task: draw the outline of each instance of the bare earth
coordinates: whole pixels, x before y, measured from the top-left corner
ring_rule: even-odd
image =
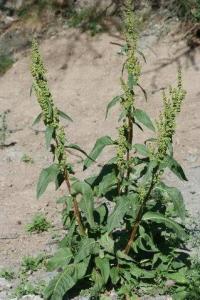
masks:
[[[23,256],[36,254],[42,251],[51,251],[53,246],[52,235],[60,232],[61,225],[59,219],[59,212],[63,208],[56,204],[55,199],[66,191],[64,185],[61,192],[54,192],[54,187],[50,186],[42,199],[36,201],[36,185],[40,170],[51,162],[51,158],[45,149],[43,128],[42,124],[38,125],[38,135],[31,127],[33,120],[40,111],[33,94],[30,98],[31,78],[29,69],[30,63],[30,52],[18,54],[19,58],[14,65],[0,80],[0,112],[9,109],[8,120],[8,128],[15,131],[7,138],[7,144],[17,142],[14,146],[7,147],[0,150],[0,266],[18,266]],[[120,92],[119,78],[123,61],[123,57],[118,54],[118,47],[110,42],[122,42],[119,37],[115,37],[105,34],[92,38],[73,30],[62,31],[57,37],[45,40],[41,44],[41,48],[48,71],[48,76],[53,95],[59,108],[67,113],[73,118],[74,122],[66,125],[66,130],[71,142],[80,144],[87,152],[91,149],[96,139],[103,135],[110,135],[115,137],[117,124],[117,108],[113,109],[108,118],[105,122],[105,107],[109,100]],[[146,109],[153,118],[158,116],[162,103],[162,93],[159,89],[175,83],[176,73],[178,64],[183,65],[184,83],[187,90],[187,98],[180,116],[175,143],[175,156],[184,167],[189,180],[189,183],[178,183],[185,196],[185,201],[188,209],[194,215],[200,212],[200,206],[198,201],[200,196],[200,124],[199,120],[200,112],[200,51],[183,54],[188,50],[184,43],[174,43],[171,38],[167,37],[154,46],[147,47],[143,50],[148,61],[143,67],[142,85],[148,93],[148,102],[146,103],[143,95],[138,91],[138,100],[137,105]],[[47,233],[36,235],[30,235],[25,232],[25,225],[31,221],[33,215],[39,211],[44,212],[55,226],[53,230]],[[72,159],[76,164],[79,177],[83,176],[80,170],[80,158],[72,155]],[[20,160],[24,154],[31,156],[35,163],[29,164]],[[177,184],[177,180],[172,176],[166,176],[171,185]],[[137,130],[134,138],[140,140],[144,138]],[[109,153],[104,154],[105,158]]]

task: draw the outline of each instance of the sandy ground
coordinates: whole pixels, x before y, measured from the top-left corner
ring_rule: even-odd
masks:
[[[0,149],[0,266],[17,266],[24,255],[32,255],[44,250],[48,251],[52,249],[52,235],[59,232],[60,224],[58,211],[62,209],[55,201],[59,195],[64,193],[65,187],[59,192],[54,193],[54,187],[50,186],[42,199],[36,201],[36,184],[41,169],[50,163],[51,158],[45,150],[43,128],[41,124],[37,127],[40,133],[36,134],[31,125],[35,117],[40,110],[33,94],[30,98],[31,77],[29,69],[30,63],[30,52],[19,54],[19,59],[14,65],[0,80],[0,112],[9,109],[8,120],[8,126],[10,130],[14,130],[7,139],[7,143],[16,142],[14,146]],[[58,36],[45,40],[41,44],[41,48],[48,71],[49,82],[56,102],[60,109],[66,112],[73,118],[74,122],[66,125],[66,131],[71,142],[80,144],[86,151],[90,150],[97,138],[103,135],[116,136],[117,118],[117,108],[113,109],[108,119],[105,122],[105,111],[106,105],[111,98],[120,93],[119,81],[123,57],[118,54],[118,47],[110,42],[121,42],[120,38],[105,34],[92,38],[73,30],[61,32]],[[187,90],[187,98],[180,116],[175,141],[175,156],[185,168],[189,183],[178,183],[185,196],[185,201],[188,209],[195,215],[200,209],[199,201],[200,193],[200,124],[199,120],[200,112],[199,98],[200,94],[200,54],[199,50],[190,53],[184,43],[175,43],[168,37],[163,39],[156,45],[141,42],[142,47],[146,44],[144,51],[147,61],[143,68],[143,74],[141,83],[148,93],[148,103],[146,103],[143,95],[139,92],[137,105],[143,107],[154,117],[158,116],[162,101],[160,88],[166,87],[175,82],[177,66],[182,65],[184,77],[184,84]],[[25,232],[25,225],[31,221],[33,215],[39,211],[43,211],[55,226],[54,230],[47,233],[36,235],[30,235]],[[24,154],[31,156],[34,161],[33,165],[25,163],[20,160]],[[72,160],[76,162],[78,174],[82,178],[79,165],[80,158],[73,156]],[[139,132],[135,131],[134,139],[138,141],[144,138]],[[167,176],[172,185],[177,184],[177,180],[172,176]]]

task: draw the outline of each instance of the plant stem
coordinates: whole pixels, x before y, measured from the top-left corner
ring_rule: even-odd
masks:
[[[79,227],[80,233],[81,235],[85,235],[85,230],[82,223],[81,218],[81,214],[79,208],[78,203],[75,197],[73,199],[73,203],[74,215],[77,221]],[[71,196],[72,189],[71,191],[71,183],[70,183],[68,171],[67,171],[65,167],[64,172],[64,177],[68,190]],[[55,137],[55,141],[57,146],[59,145],[57,137]]]
[[[130,148],[132,147],[133,133],[133,123],[130,115],[129,113],[128,120],[128,142],[127,157],[127,175],[126,177],[127,181],[129,180],[131,168],[130,167],[129,161],[130,159]]]
[[[82,223],[81,218],[81,216],[79,208],[78,203],[75,197],[73,199],[73,203],[74,215],[77,221],[80,231],[81,235],[85,235],[85,230]],[[67,170],[65,168],[64,175],[65,181],[68,188],[69,193],[71,194],[71,186]]]
[[[139,210],[135,221],[132,227],[132,229],[130,237],[128,242],[125,248],[124,252],[127,254],[128,254],[134,241],[135,241],[138,228],[141,222],[143,216],[143,212],[144,208],[145,207],[153,188],[154,188],[154,180],[156,173],[157,172],[155,172],[152,178],[151,184],[143,200]]]

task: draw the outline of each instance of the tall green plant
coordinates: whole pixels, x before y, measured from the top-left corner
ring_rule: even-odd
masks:
[[[66,204],[63,214],[63,224],[67,231],[66,235],[60,243],[57,253],[48,261],[48,270],[58,270],[58,274],[49,284],[44,294],[45,299],[59,300],[72,292],[88,294],[95,297],[105,299],[104,292],[114,289],[120,299],[135,299],[142,294],[169,293],[168,280],[172,280],[174,284],[170,288],[170,293],[181,300],[187,293],[190,262],[189,257],[184,252],[187,235],[184,225],[185,211],[182,195],[177,188],[167,186],[162,180],[163,172],[168,168],[182,180],[187,180],[183,170],[173,156],[173,137],[176,126],[176,119],[185,96],[185,92],[182,86],[181,72],[178,73],[178,85],[174,88],[170,88],[168,93],[163,94],[163,109],[157,122],[153,123],[147,113],[137,107],[135,89],[139,87],[143,90],[139,83],[141,68],[138,57],[137,44],[138,35],[135,29],[137,20],[132,10],[132,1],[127,0],[124,12],[124,32],[126,40],[124,51],[126,58],[123,68],[123,79],[121,77],[122,95],[114,97],[108,105],[106,115],[114,104],[120,103],[121,113],[119,119],[118,138],[114,140],[108,136],[103,136],[97,140],[89,156],[78,145],[70,144],[66,139],[64,130],[59,121],[59,116],[69,117],[57,109],[54,103],[48,87],[45,71],[38,49],[37,43],[33,41],[32,72],[34,80],[33,86],[42,111],[35,122],[42,118],[46,127],[45,137],[47,146],[53,154],[54,162],[50,167],[43,170],[38,181],[37,192],[38,198],[42,195],[51,181],[55,182],[57,188],[65,181],[69,191],[58,202]],[[89,168],[107,146],[114,148],[115,155],[112,159],[105,163],[99,173],[81,181],[73,175],[73,168],[66,153],[68,148],[80,151],[87,156],[84,162],[84,169]],[[154,136],[143,144],[134,143],[133,136],[135,126],[141,128],[146,127],[153,132]]]

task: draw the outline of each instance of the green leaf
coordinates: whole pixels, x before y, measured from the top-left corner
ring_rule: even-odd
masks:
[[[134,143],[133,148],[135,148],[138,153],[146,157],[149,156],[149,152],[147,146],[146,146],[142,144],[135,144]]]
[[[106,284],[110,276],[110,267],[109,260],[107,258],[103,258],[97,257],[95,260],[97,268],[101,271],[101,274],[104,281],[104,284]]]
[[[156,275],[156,271],[148,271],[144,269],[137,267],[139,266],[133,265],[132,265],[130,269],[130,273],[135,277],[139,279],[142,278],[150,279],[155,277]]]
[[[92,228],[94,225],[94,214],[93,216],[94,205],[93,192],[90,186],[86,182],[82,182],[76,181],[72,186],[74,195],[81,194],[82,196],[82,198],[80,202],[80,207],[83,212],[84,212],[88,222]]]
[[[111,173],[110,173],[104,176],[102,180],[99,185],[99,190],[98,197],[103,196],[117,185],[117,178],[114,172],[113,172]]]
[[[169,156],[167,156],[167,168],[168,166],[170,170],[180,179],[184,181],[188,181],[188,180],[181,166],[173,157]]]
[[[182,273],[180,269],[180,271],[176,273],[166,273],[165,276],[166,277],[170,279],[175,281],[176,282],[180,284],[187,284],[188,282],[188,280],[185,275],[183,271]]]
[[[70,118],[67,114],[60,110],[58,110],[58,112],[59,116],[71,122],[73,122],[73,119],[72,121],[71,116]]]
[[[128,261],[133,261],[133,259],[128,255],[124,252],[119,250],[118,250],[116,254],[116,256],[120,259]]]
[[[174,231],[180,239],[182,239],[186,238],[186,233],[184,229],[176,222],[169,218],[164,216],[164,215],[158,213],[152,212],[148,212],[144,214],[142,220],[145,221],[150,221],[158,223],[164,223],[166,226]]]
[[[114,242],[112,238],[110,237],[108,233],[104,233],[106,234],[102,235],[99,241],[99,244],[103,247],[106,252],[110,253],[114,253]]]
[[[123,220],[124,215],[126,214],[129,209],[130,205],[130,203],[131,202],[127,201],[126,197],[118,197],[118,200],[113,212],[112,213],[108,218],[107,228],[108,232],[108,233],[112,232],[114,228],[120,227],[121,224]]]
[[[54,130],[54,127],[50,126],[47,126],[46,129],[45,134],[46,146],[47,150],[50,146],[51,142],[54,132],[55,128]]]
[[[44,293],[45,299],[58,300],[63,300],[64,295],[74,286],[75,286],[78,281],[83,278],[86,272],[88,267],[89,259],[81,263],[77,264],[68,265],[68,266],[64,268],[63,272],[60,273],[52,280],[50,282]]]
[[[43,115],[43,113],[40,113],[36,118],[33,123],[32,126],[34,126],[38,124],[42,119]]]
[[[110,137],[109,136],[105,136],[100,138],[96,141],[95,145],[90,153],[88,158],[84,161],[84,170],[88,168],[97,158],[101,153],[105,147],[109,145],[113,145],[114,143]]]
[[[168,200],[173,202],[174,207],[175,211],[180,218],[184,221],[185,220],[186,212],[185,206],[182,194],[181,193],[178,189],[174,187],[170,187],[166,185],[162,182],[160,182],[159,185],[156,186],[155,190],[156,190],[160,191],[163,197]]]
[[[79,249],[75,257],[74,262],[75,264],[80,262],[92,254],[93,254],[96,247],[96,241],[92,238],[84,237],[79,244]]]
[[[134,117],[138,120],[137,121],[141,123],[149,129],[155,132],[155,128],[153,124],[153,123],[150,118],[145,111],[138,109],[136,109],[133,113]]]
[[[96,294],[100,294],[99,293],[102,289],[102,288],[104,285],[104,281],[100,273],[98,272],[94,269],[93,268],[92,275],[92,280],[94,283],[91,289],[92,293]]]
[[[42,170],[41,174],[40,174],[37,186],[37,198],[41,197],[41,196],[45,191],[49,183],[53,181],[55,182],[59,173],[59,169],[57,164],[54,164],[49,167]]]
[[[96,219],[98,219],[98,224],[102,224],[103,223],[105,219],[108,214],[108,209],[105,203],[102,204],[95,209],[95,212],[97,215]]]
[[[70,249],[68,248],[60,248],[53,257],[49,259],[47,265],[47,269],[48,271],[52,271],[61,267],[65,266],[69,263],[73,256],[73,255]]]
[[[79,146],[75,144],[69,144],[64,147],[66,148],[73,149],[78,151],[84,154],[84,155],[88,157],[88,154]]]
[[[112,283],[112,284],[116,285],[120,278],[119,272],[119,268],[115,267],[112,267],[110,270],[110,275]]]
[[[114,106],[121,100],[122,96],[117,96],[115,97],[111,100],[107,106],[105,119],[107,119],[108,114],[110,109]]]

